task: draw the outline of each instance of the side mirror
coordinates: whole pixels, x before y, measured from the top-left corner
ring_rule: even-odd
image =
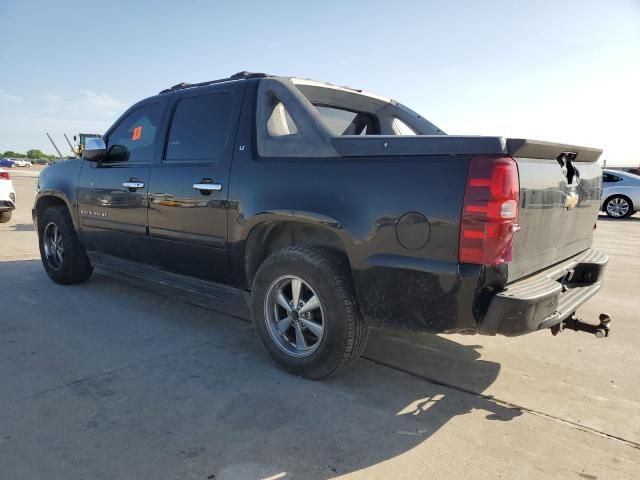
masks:
[[[106,145],[102,138],[87,138],[82,154],[83,154],[83,159],[92,162],[97,162],[99,163],[105,160],[107,153]]]

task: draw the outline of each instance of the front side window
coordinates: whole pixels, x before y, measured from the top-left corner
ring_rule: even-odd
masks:
[[[123,119],[107,137],[108,161],[113,162],[151,162],[154,154],[158,129],[162,111],[160,103],[154,103],[137,108]]]
[[[165,161],[170,162],[215,162],[221,160],[230,136],[234,99],[232,92],[218,92],[184,98],[178,103],[172,120],[167,142]]]

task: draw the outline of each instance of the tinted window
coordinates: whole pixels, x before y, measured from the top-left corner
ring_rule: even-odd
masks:
[[[622,180],[623,179],[619,177],[609,173],[603,173],[603,182],[605,183],[609,183],[618,182]]]
[[[107,141],[109,160],[119,162],[127,161],[134,162],[150,162],[153,158],[158,127],[161,119],[161,104],[155,103],[138,108],[125,117],[109,135]]]
[[[370,135],[375,134],[373,126],[374,124],[372,117],[366,114],[338,108],[317,105],[316,108],[319,113],[332,134],[336,136],[349,135]]]
[[[228,141],[231,125],[234,96],[229,92],[221,92],[185,98],[178,103],[173,118],[168,139],[165,157],[167,161],[219,161]]]

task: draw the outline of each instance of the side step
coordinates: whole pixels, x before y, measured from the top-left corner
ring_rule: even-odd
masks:
[[[144,290],[159,294],[183,302],[218,312],[247,321],[251,320],[248,292],[223,285],[166,271],[157,267],[137,263],[111,256],[92,252],[87,252],[92,264],[100,274]]]

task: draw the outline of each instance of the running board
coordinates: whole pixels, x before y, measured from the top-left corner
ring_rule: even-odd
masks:
[[[156,267],[138,263],[103,254],[92,252],[87,252],[92,264],[101,275],[132,285],[137,288],[173,298],[181,302],[187,303],[235,317],[247,321],[251,320],[249,305],[249,295],[246,291],[208,281],[173,273]]]

